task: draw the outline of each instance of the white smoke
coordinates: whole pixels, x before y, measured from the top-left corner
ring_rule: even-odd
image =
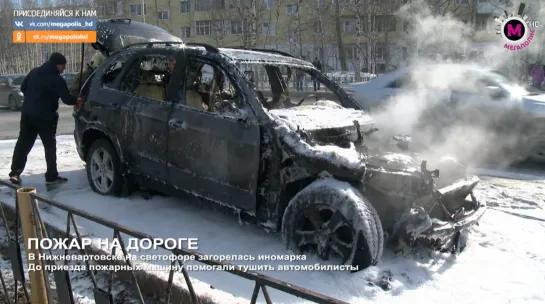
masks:
[[[525,137],[519,130],[527,126],[515,117],[509,117],[514,125],[505,127],[509,132],[497,134],[491,131],[487,126],[506,119],[505,114],[499,108],[496,112],[493,105],[474,107],[481,100],[466,99],[468,105],[459,104],[461,115],[455,116],[447,107],[453,91],[473,92],[485,94],[486,86],[479,82],[479,72],[487,70],[501,70],[517,77],[522,73],[528,74],[528,66],[536,61],[538,57],[539,45],[543,43],[538,29],[530,47],[515,52],[503,48],[504,42],[496,34],[496,25],[493,20],[486,33],[478,33],[493,39],[498,37],[497,42],[482,50],[486,57],[476,56],[473,60],[462,63],[452,62],[453,56],[429,56],[430,53],[442,55],[451,54],[455,51],[468,54],[475,35],[469,19],[466,23],[450,14],[442,12],[437,7],[429,6],[430,1],[437,4],[442,1],[418,0],[402,7],[398,13],[401,18],[410,21],[414,27],[407,37],[418,50],[411,61],[414,68],[410,78],[411,89],[405,93],[393,97],[384,103],[384,107],[376,112],[375,116],[381,135],[411,134],[413,138],[424,150],[423,154],[431,159],[437,159],[445,155],[452,155],[464,162],[473,165],[492,161],[496,164],[506,165],[513,161],[519,152],[519,141]],[[539,1],[526,1],[526,11],[532,20],[541,20],[545,23],[545,6],[539,5]],[[497,0],[488,0],[496,3],[497,15],[502,15],[504,9],[510,13],[517,13],[519,2],[508,6]],[[435,124],[422,124],[423,118]],[[437,126],[442,126],[442,133]]]

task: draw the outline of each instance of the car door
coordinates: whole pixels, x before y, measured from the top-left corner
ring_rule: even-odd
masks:
[[[514,102],[508,91],[499,83],[488,77],[479,77],[474,81],[470,81],[471,85],[465,85],[460,88],[456,88],[453,92],[451,98],[452,105],[456,110],[458,118],[462,119],[466,122],[473,122],[478,121],[492,123],[513,110],[517,110],[514,107]]]
[[[172,105],[171,101],[166,100],[166,87],[160,80],[160,76],[165,74],[168,54],[158,51],[150,51],[139,56],[137,60],[131,63],[121,76],[120,87],[119,91],[125,95],[125,102],[117,108],[122,117],[118,132],[122,132],[122,143],[128,158],[131,172],[162,181],[166,181],[166,159],[168,132],[168,121]],[[160,68],[156,66],[151,67],[153,71],[146,68],[150,62],[159,62]],[[162,96],[147,94],[151,92],[163,92]],[[142,80],[144,75],[154,75],[150,79]]]
[[[6,76],[0,76],[0,105],[5,106],[9,105],[8,104],[8,97],[11,90],[10,87],[9,78]]]
[[[177,64],[175,68],[174,76],[182,74],[184,77],[173,77],[173,81],[182,82],[178,91],[178,103],[174,104],[169,121],[168,130],[168,173],[170,182],[178,188],[202,197],[252,212],[256,212],[256,193],[260,155],[260,128],[256,118],[250,112],[225,115],[220,113],[189,107],[189,98],[194,78],[189,75],[195,75],[194,67],[189,67],[185,64],[181,66]],[[216,69],[225,75],[225,71],[214,62],[191,56],[184,63],[202,65],[199,69],[201,81],[209,81],[208,71]],[[232,81],[236,94],[240,99],[239,107],[244,105],[244,99],[235,81]],[[232,78],[226,77],[230,82]]]

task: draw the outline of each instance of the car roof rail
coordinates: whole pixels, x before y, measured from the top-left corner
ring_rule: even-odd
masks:
[[[272,53],[288,57],[295,58],[297,58],[296,57],[288,53],[272,49],[251,48],[242,47],[226,47],[229,48],[236,49],[240,49],[252,51],[261,52]]]
[[[128,45],[121,49],[126,49],[139,46],[145,46],[148,48],[150,48],[154,46],[155,45],[163,45],[168,46],[185,44],[183,42],[177,41],[161,41],[159,42],[146,42],[136,43]]]
[[[211,45],[203,43],[187,42],[189,43],[184,43],[185,45],[190,46],[197,46],[204,47],[208,52],[219,53],[220,51],[219,49]]]
[[[117,19],[108,19],[108,22],[113,23],[121,23],[126,22],[131,23],[132,21],[132,19],[126,18],[121,18]]]

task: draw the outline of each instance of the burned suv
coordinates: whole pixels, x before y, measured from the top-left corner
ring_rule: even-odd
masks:
[[[128,21],[110,22],[99,23],[99,40],[94,46],[108,57],[83,86],[80,96],[82,103],[77,112],[75,136],[79,155],[86,163],[87,176],[93,190],[103,195],[125,195],[137,185],[172,195],[190,194],[234,209],[253,218],[259,225],[281,232],[289,248],[302,251],[311,250],[324,260],[333,256],[343,263],[364,268],[379,262],[385,243],[398,247],[425,240],[436,249],[462,249],[465,229],[477,221],[486,209],[471,192],[479,180],[475,177],[460,177],[439,190],[436,184],[438,171],[427,171],[426,162],[416,163],[411,155],[374,150],[365,140],[374,132],[373,121],[340,87],[307,62],[277,51],[218,48],[206,45],[184,44],[156,27]],[[304,92],[305,82],[320,81],[323,91]],[[139,43],[123,46],[128,37]]]

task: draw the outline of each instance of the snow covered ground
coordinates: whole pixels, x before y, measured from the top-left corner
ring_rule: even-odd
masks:
[[[476,193],[479,198],[486,200],[491,209],[484,215],[479,226],[473,228],[468,246],[461,255],[440,254],[422,249],[398,257],[389,251],[385,251],[382,261],[376,266],[354,274],[342,272],[299,272],[277,271],[263,273],[273,277],[353,303],[545,303],[545,248],[541,236],[545,235],[545,173],[530,173],[480,169],[474,171],[481,175],[495,175],[500,177],[484,177]],[[107,198],[94,194],[88,184],[83,165],[76,152],[72,136],[58,136],[58,163],[61,174],[69,178],[69,184],[51,196],[56,200],[156,237],[199,237],[199,251],[205,254],[289,254],[282,243],[279,234],[269,233],[251,225],[240,226],[237,218],[217,212],[211,212],[204,207],[185,203],[178,199],[166,197],[156,197],[146,200],[137,195],[125,199]],[[210,272],[190,272],[190,276],[239,297],[250,299],[253,283],[226,273]],[[23,178],[25,185],[35,187],[44,194],[43,177],[45,162],[41,144],[38,140],[29,157],[29,162]],[[7,178],[15,140],[0,142],[0,177]],[[99,237],[111,237],[112,230],[79,219],[78,223],[87,232]],[[56,223],[62,228],[65,224],[65,215],[58,210],[49,209],[41,213],[45,221]],[[302,303],[301,299],[279,292],[270,290],[274,303]],[[387,291],[371,283],[391,274],[392,289]],[[0,189],[0,200],[14,204],[14,198],[8,189]],[[293,263],[308,264],[320,263],[318,259],[308,255],[307,261],[298,261]],[[272,265],[286,264],[272,261]]]
[[[9,302],[5,294],[3,289],[0,289],[0,303],[12,303],[15,301],[15,281],[13,275],[11,263],[8,260],[7,253],[9,242],[9,238],[3,223],[1,223],[0,234],[0,269],[8,291]],[[74,300],[75,304],[95,304],[93,293],[93,285],[89,276],[84,272],[70,272],[71,284],[72,284]],[[124,282],[118,281],[114,281],[112,285],[112,293],[115,303],[135,304],[140,303],[134,291],[134,287]],[[30,291],[28,281],[28,267],[22,239],[22,232],[19,231],[20,235],[19,239],[21,245],[23,264],[27,281],[26,286],[30,297]],[[108,289],[108,276],[104,273],[99,273],[95,276],[98,288]],[[19,303],[27,303],[21,283],[17,282],[17,287]],[[56,303],[56,289],[53,276],[49,277],[52,294],[53,303]],[[10,230],[10,234],[13,239],[15,233],[15,225],[11,225]],[[69,263],[79,263],[74,260]],[[150,303],[156,303],[147,298]]]

